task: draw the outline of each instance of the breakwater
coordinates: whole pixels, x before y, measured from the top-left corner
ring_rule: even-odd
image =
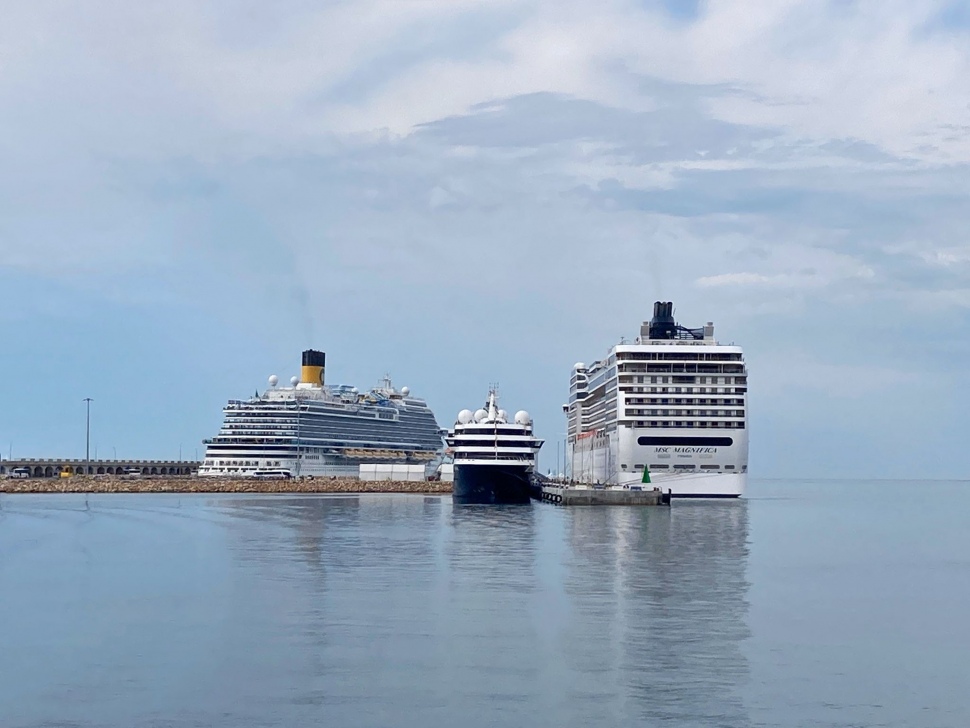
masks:
[[[451,493],[452,484],[448,482],[430,481],[363,481],[351,478],[307,478],[273,479],[189,477],[132,478],[128,477],[95,477],[76,476],[67,478],[46,478],[6,479],[0,480],[0,493],[256,493],[405,493],[444,494]]]

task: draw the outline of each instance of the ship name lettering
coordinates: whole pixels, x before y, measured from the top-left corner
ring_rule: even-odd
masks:
[[[718,449],[717,447],[657,447],[655,451],[659,454],[664,453],[695,454],[713,454],[717,453]]]

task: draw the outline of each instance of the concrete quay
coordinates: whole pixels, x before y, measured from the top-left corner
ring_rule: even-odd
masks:
[[[670,493],[664,493],[658,488],[651,488],[607,486],[598,487],[580,484],[568,485],[544,485],[540,487],[539,500],[565,506],[588,506],[607,505],[630,506],[670,506],[671,498]]]
[[[274,479],[203,477],[136,477],[100,476],[78,476],[59,478],[0,479],[0,494],[51,493],[296,493],[392,493],[451,494],[452,484],[448,482],[432,481],[365,481],[349,478],[304,478]]]

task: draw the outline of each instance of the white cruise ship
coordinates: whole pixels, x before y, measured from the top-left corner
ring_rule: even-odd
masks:
[[[424,478],[433,473],[433,462],[442,449],[441,431],[432,412],[424,400],[412,396],[407,387],[396,390],[387,378],[381,385],[364,394],[348,385],[329,386],[324,383],[325,353],[308,349],[303,354],[302,376],[291,379],[290,386],[279,386],[276,375],[269,377],[269,388],[262,394],[246,400],[230,400],[224,409],[224,422],[217,436],[207,441],[204,459],[199,469],[199,476],[267,477],[272,476],[339,476],[360,477],[363,466],[391,464],[402,479]]]
[[[738,497],[745,491],[748,458],[747,401],[747,370],[740,346],[719,344],[714,337],[713,323],[691,330],[675,323],[672,302],[655,302],[653,320],[643,323],[634,343],[620,343],[612,347],[605,358],[588,366],[577,362],[571,377],[569,403],[563,407],[567,417],[567,476],[576,482],[626,485],[650,482],[677,497]]]
[[[498,408],[497,393],[493,387],[489,393],[485,406],[474,412],[462,410],[445,441],[454,457],[454,475],[453,498],[457,504],[500,504],[529,503],[537,456],[543,442],[534,436],[531,417],[527,411],[518,411],[510,421],[506,411]]]

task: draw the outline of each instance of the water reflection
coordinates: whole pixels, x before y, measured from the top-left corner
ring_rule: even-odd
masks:
[[[554,506],[453,508],[448,497],[364,496],[224,496],[116,498],[5,501],[0,546],[0,636],[11,662],[0,663],[0,726],[40,725],[82,717],[92,725],[116,727],[139,724],[427,726],[616,725],[667,723],[675,725],[748,725],[736,691],[748,668],[739,646],[746,632],[747,503],[677,504],[672,508],[559,508]]]
[[[668,510],[654,508],[570,509],[567,515],[570,551],[565,585],[574,608],[573,628],[585,630],[585,639],[571,643],[564,656],[583,678],[593,703],[612,706],[628,720],[671,721],[679,725],[747,725],[747,716],[738,692],[748,676],[748,664],[740,646],[748,634],[746,623],[748,585],[746,578],[748,519],[746,502],[677,504]]]

